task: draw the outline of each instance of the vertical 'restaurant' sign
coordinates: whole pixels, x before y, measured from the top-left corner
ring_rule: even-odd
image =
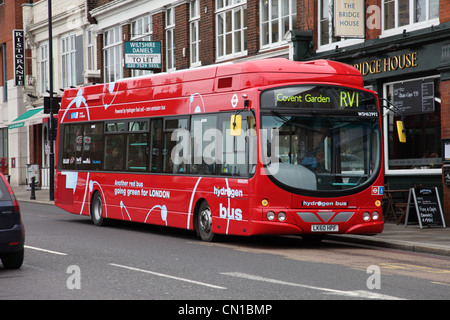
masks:
[[[24,36],[24,30],[13,30],[13,41],[14,63],[14,82],[15,86],[24,86],[25,76],[25,59]]]

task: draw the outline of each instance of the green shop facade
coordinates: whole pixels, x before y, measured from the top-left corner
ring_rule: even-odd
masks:
[[[397,112],[384,108],[383,113],[384,146],[386,183],[391,189],[403,190],[420,185],[427,187],[437,187],[447,224],[450,224],[450,187],[446,182],[443,168],[447,162],[445,151],[445,143],[450,137],[450,23],[442,23],[437,26],[387,37],[368,40],[340,48],[338,44],[333,50],[311,53],[307,59],[331,59],[355,66],[363,75],[365,86],[377,92],[380,99],[385,99],[396,105]],[[396,121],[403,118],[406,132],[406,143],[400,143],[397,134]],[[380,100],[383,105],[388,106],[387,102]]]

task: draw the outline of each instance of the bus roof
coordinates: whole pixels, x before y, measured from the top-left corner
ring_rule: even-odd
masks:
[[[116,100],[117,104],[121,100],[127,102],[188,96],[194,93],[207,94],[218,92],[237,91],[253,87],[262,87],[275,84],[284,85],[291,83],[324,83],[356,87],[363,87],[363,81],[361,73],[355,68],[349,65],[338,62],[326,60],[316,60],[304,62],[291,61],[284,58],[275,58],[271,59],[264,59],[235,63],[228,63],[178,71],[170,73],[162,73],[132,78],[127,78],[110,83],[92,85],[79,88],[65,89],[60,109],[65,109],[73,98],[79,96],[81,92],[86,103],[90,105],[100,104],[103,95],[114,92],[122,92],[124,96]]]

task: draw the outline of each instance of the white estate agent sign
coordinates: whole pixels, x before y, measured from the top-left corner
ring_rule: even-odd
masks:
[[[129,41],[125,43],[125,68],[134,69],[161,69],[161,42],[157,41]]]
[[[365,1],[359,0],[335,0],[334,5],[334,35],[337,37],[364,37],[364,18],[365,20],[364,5]]]

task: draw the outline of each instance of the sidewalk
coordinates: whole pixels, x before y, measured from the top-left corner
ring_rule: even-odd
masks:
[[[375,236],[353,235],[328,235],[325,239],[345,242],[354,243],[394,249],[424,253],[441,255],[450,257],[450,227],[445,228],[441,227],[425,227],[421,230],[419,225],[408,225],[406,229],[403,224],[397,225],[392,222],[386,222],[383,233]],[[18,187],[13,187],[16,196],[19,201],[24,201],[43,204],[54,205],[54,202],[49,200],[49,189],[35,190],[35,200],[30,200],[31,191],[27,190],[28,186],[20,186]]]
[[[31,190],[29,186],[25,185],[22,185],[18,186],[11,186],[15,194],[18,201],[26,201],[43,204],[54,205],[54,201],[50,201],[49,198],[49,189],[43,189],[35,190],[35,200],[31,200],[30,198],[31,194]]]

